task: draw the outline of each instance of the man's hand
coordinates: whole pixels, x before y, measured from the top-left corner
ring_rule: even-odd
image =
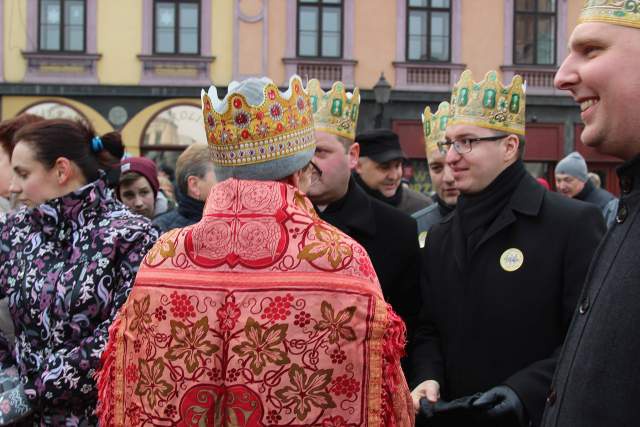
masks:
[[[491,419],[502,419],[509,418],[517,421],[518,425],[523,427],[527,425],[525,410],[523,405],[515,391],[507,386],[501,385],[493,388],[484,393],[477,399],[473,402],[472,406],[480,410],[483,417]]]
[[[420,398],[426,398],[429,402],[434,403],[438,401],[440,397],[440,387],[438,382],[434,380],[426,380],[417,386],[411,393],[412,398],[414,407],[416,414],[420,411]]]

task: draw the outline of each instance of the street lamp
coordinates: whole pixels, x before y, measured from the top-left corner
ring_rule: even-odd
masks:
[[[380,128],[382,124],[382,120],[384,111],[384,105],[389,102],[390,97],[391,93],[391,86],[384,76],[384,72],[381,72],[381,76],[373,88],[374,93],[376,101],[376,104],[380,104],[380,112],[376,115],[375,122],[375,128]]]

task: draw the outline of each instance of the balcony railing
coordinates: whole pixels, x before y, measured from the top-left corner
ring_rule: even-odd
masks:
[[[567,95],[564,91],[557,90],[554,86],[554,78],[558,68],[554,66],[538,66],[514,65],[501,67],[504,80],[507,84],[515,74],[521,75],[525,81],[527,86],[527,94],[534,95]]]
[[[288,77],[293,74],[298,74],[305,82],[309,79],[318,79],[324,88],[329,88],[336,81],[342,81],[346,87],[352,87],[354,84],[354,68],[357,62],[352,60],[316,58],[284,58],[285,68],[285,73]]]
[[[394,89],[410,90],[450,91],[452,86],[456,82],[465,66],[464,64],[442,63],[423,63],[401,62],[393,62],[396,72],[396,82]]]

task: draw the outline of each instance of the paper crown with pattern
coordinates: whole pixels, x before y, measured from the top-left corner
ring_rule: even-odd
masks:
[[[440,103],[435,114],[432,114],[429,106],[426,107],[422,115],[423,131],[427,159],[435,153],[441,151],[437,143],[445,140],[445,133],[447,124],[450,117],[450,103],[445,101]]]
[[[503,86],[498,79],[496,71],[489,71],[482,82],[474,82],[471,70],[465,70],[452,90],[451,103],[451,114],[448,125],[464,124],[482,127],[520,135],[525,135],[525,85],[520,75],[515,75],[509,86]]]
[[[308,82],[307,89],[310,97],[314,119],[314,123],[315,129],[344,137],[351,140],[355,139],[356,128],[359,111],[360,99],[359,89],[356,87],[352,93],[348,93],[345,88],[343,83],[338,81],[333,84],[331,90],[325,93],[320,87],[320,83],[317,79],[313,79]]]
[[[201,95],[205,129],[215,168],[216,175],[219,180],[234,177],[242,179],[278,179],[285,177],[302,168],[310,161],[315,149],[315,139],[311,106],[308,95],[299,76],[294,75],[290,78],[288,91],[282,93],[269,78],[253,79],[230,83],[227,95],[222,99],[218,99],[216,87],[211,86],[208,93],[203,90]],[[243,91],[252,95],[244,95]]]
[[[640,1],[616,0],[585,0],[578,21],[579,23],[590,22],[602,22],[631,27],[640,28]]]

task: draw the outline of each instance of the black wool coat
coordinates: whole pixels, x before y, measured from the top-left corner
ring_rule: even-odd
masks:
[[[429,378],[440,382],[442,399],[451,400],[483,391],[504,383],[516,391],[534,426],[539,424],[558,353],[571,319],[592,256],[606,229],[602,215],[597,207],[547,191],[527,173],[521,180],[507,205],[492,223],[467,261],[465,239],[456,210],[429,231],[423,254],[425,277],[423,288],[424,305],[416,338],[413,362],[416,372],[415,385]],[[513,249],[518,249],[523,256],[513,262]],[[511,248],[511,264],[504,253]]]
[[[408,329],[409,345],[413,334],[421,305],[420,296],[420,255],[416,221],[407,214],[367,195],[363,189],[351,177],[347,194],[340,200],[329,205],[319,216],[345,233],[362,245],[369,255],[378,276],[385,299],[404,320]]]
[[[640,262],[640,156],[623,165],[618,171],[622,193],[616,219],[595,256],[558,364],[543,421],[545,427],[557,426],[604,427],[634,427],[640,425]]]

